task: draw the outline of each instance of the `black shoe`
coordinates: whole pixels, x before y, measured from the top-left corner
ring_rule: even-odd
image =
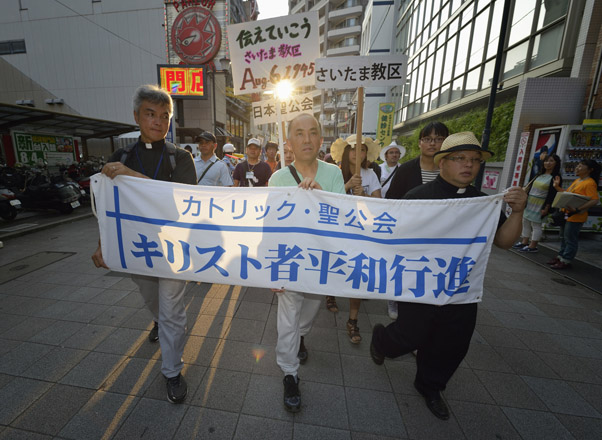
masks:
[[[446,403],[438,391],[437,395],[434,397],[427,395],[420,384],[415,381],[414,385],[416,389],[424,398],[426,404],[428,408],[434,415],[440,419],[444,420],[448,420],[450,416],[449,409]]]
[[[177,404],[177,403],[181,403],[185,400],[187,393],[187,384],[184,378],[180,373],[178,376],[171,378],[167,378],[167,397],[169,402]]]
[[[379,352],[376,348],[374,343],[375,339],[375,335],[377,331],[385,330],[383,324],[376,324],[373,329],[371,342],[370,347],[370,354],[372,359],[375,364],[380,365],[384,364],[385,356]]]
[[[154,321],[154,325],[149,334],[148,338],[150,342],[156,342],[159,340],[158,327],[158,323]]]
[[[299,360],[300,364],[304,364],[307,360],[308,356],[308,352],[304,344],[304,338],[305,337],[301,336],[300,341],[300,345],[297,357],[299,358]]]
[[[299,378],[295,379],[295,377],[291,375],[286,375],[283,380],[284,386],[284,405],[286,409],[290,412],[296,413],[300,410],[301,404],[301,399],[298,385],[299,381]]]

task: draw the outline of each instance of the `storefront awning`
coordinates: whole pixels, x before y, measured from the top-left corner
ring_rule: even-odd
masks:
[[[8,133],[12,130],[18,130],[33,133],[64,135],[69,135],[86,139],[111,137],[136,130],[139,127],[135,125],[112,121],[90,118],[82,116],[51,111],[31,107],[0,103],[0,133]]]

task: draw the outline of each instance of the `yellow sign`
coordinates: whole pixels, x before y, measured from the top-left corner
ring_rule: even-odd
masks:
[[[376,130],[377,136],[377,141],[380,145],[382,147],[386,146],[390,144],[392,140],[392,134],[395,105],[394,103],[381,103],[379,106],[379,113]]]
[[[168,92],[173,98],[206,98],[204,87],[204,80],[205,66],[162,65],[158,65],[158,74],[160,87]]]

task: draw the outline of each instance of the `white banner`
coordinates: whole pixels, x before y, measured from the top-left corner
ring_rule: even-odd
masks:
[[[313,101],[312,94],[303,94],[290,97],[285,101],[280,102],[281,108],[282,121],[286,122],[291,120],[301,113],[313,114]],[[252,113],[255,126],[270,123],[274,123],[278,122],[277,107],[279,101],[275,99],[269,99],[252,103]]]
[[[250,94],[273,88],[282,78],[291,81],[294,87],[314,84],[315,59],[320,55],[318,16],[317,10],[306,13],[231,25],[227,27],[234,88],[235,94]]]
[[[437,200],[386,200],[288,188],[239,188],[194,186],[121,176],[113,180],[97,173],[92,180],[104,260],[112,270],[153,276],[214,283],[295,290],[317,294],[438,304],[477,302],[481,300],[485,270],[500,213],[502,195],[463,199]]]
[[[405,83],[408,56],[399,53],[389,55],[375,56],[353,56],[320,58],[316,59],[315,87],[319,89],[330,88],[341,88],[346,89],[351,88],[377,86],[388,86],[401,85]]]

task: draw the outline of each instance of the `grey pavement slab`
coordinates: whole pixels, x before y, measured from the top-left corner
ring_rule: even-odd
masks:
[[[443,394],[453,414],[448,422],[434,418],[413,386],[417,360],[411,353],[376,367],[369,355],[371,328],[377,323],[390,324],[384,300],[362,301],[358,325],[364,339],[358,346],[350,343],[345,329],[350,301],[338,297],[340,312],[333,314],[322,305],[305,340],[310,359],[299,368],[302,412],[292,415],[283,408],[283,374],[276,362],[276,324],[278,296],[268,289],[189,282],[185,295],[188,323],[183,372],[190,388],[186,403],[177,406],[167,403],[165,381],[161,373],[161,347],[146,340],[153,321],[129,275],[95,269],[89,259],[96,246],[97,226],[93,218],[51,229],[53,240],[47,241],[48,231],[11,239],[0,252],[0,265],[48,249],[77,254],[0,286],[0,438],[41,438],[76,439],[117,438],[281,439],[426,440],[451,439],[597,439],[602,426],[602,296],[579,285],[560,285],[564,277],[513,253],[493,248],[485,282],[485,294],[477,316],[477,325],[468,355],[449,382]]]

